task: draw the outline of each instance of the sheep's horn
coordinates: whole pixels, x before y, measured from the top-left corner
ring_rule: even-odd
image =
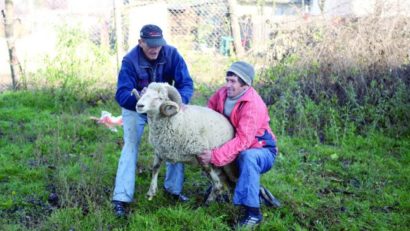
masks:
[[[179,93],[176,89],[175,87],[168,85],[167,88],[168,93],[168,97],[169,97],[171,101],[175,102],[179,105],[183,104],[182,103],[182,99]]]
[[[176,102],[170,101],[166,101],[162,103],[160,107],[160,113],[165,116],[170,117],[174,115],[179,112],[180,107]]]
[[[135,88],[133,89],[132,90],[131,95],[134,95],[135,96],[137,100],[139,100],[141,96],[140,96],[138,92]]]

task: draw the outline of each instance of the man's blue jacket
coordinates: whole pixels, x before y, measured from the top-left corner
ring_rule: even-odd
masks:
[[[188,104],[194,92],[193,83],[186,64],[184,60],[175,47],[166,45],[163,46],[157,59],[155,62],[150,62],[146,59],[141,47],[137,46],[124,56],[118,78],[117,89],[115,97],[120,106],[129,110],[136,111],[136,97],[130,93],[134,87],[140,92],[143,88],[148,86],[152,82],[166,82],[175,87],[181,95],[184,104]]]

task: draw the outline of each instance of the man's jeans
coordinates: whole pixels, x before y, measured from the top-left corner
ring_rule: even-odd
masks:
[[[139,147],[146,123],[147,123],[147,117],[136,112],[122,108],[122,113],[124,136],[124,144],[119,161],[115,183],[115,186],[113,196],[113,200],[125,202],[129,203],[133,201],[135,186],[135,181]],[[164,183],[164,186],[167,191],[173,194],[179,195],[182,191],[184,176],[184,165],[181,163],[170,164],[172,163],[166,163],[166,175]]]
[[[274,163],[277,154],[271,152],[268,148],[256,148],[252,149],[249,149],[241,152],[236,160],[237,165],[239,169],[239,177],[236,185],[233,200],[234,205],[244,205],[250,207],[259,208],[260,206],[259,194],[260,186],[260,178],[261,174],[265,173],[271,169]]]

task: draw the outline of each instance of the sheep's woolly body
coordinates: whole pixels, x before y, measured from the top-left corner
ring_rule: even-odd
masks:
[[[207,149],[211,149],[217,147],[233,138],[233,130],[228,120],[222,115],[208,108],[192,105],[187,105],[184,110],[171,117],[161,117],[151,118],[149,122],[150,131],[149,135],[149,139],[154,148],[157,155],[162,159],[172,162],[190,162],[195,160],[195,156]]]
[[[181,97],[175,88],[165,83],[151,83],[142,97],[138,101],[136,110],[140,113],[146,113],[148,117],[149,131],[149,141],[153,145],[156,155],[154,159],[153,172],[150,188],[147,194],[150,200],[157,193],[157,180],[162,159],[171,162],[196,162],[196,156],[206,150],[219,146],[233,138],[234,134],[233,128],[229,121],[221,114],[208,108],[194,105],[185,105],[181,110]],[[212,180],[213,184],[212,190],[207,199],[207,203],[213,200],[225,190],[224,186],[229,187],[229,181],[235,181],[235,170],[233,165],[227,165],[222,168],[216,168],[211,165],[203,167]]]

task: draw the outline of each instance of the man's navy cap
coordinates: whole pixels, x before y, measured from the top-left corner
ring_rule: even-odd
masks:
[[[143,26],[140,32],[140,38],[141,38],[146,42],[149,47],[157,47],[166,45],[166,41],[164,40],[161,28],[157,26],[152,24],[148,24],[148,25]]]

